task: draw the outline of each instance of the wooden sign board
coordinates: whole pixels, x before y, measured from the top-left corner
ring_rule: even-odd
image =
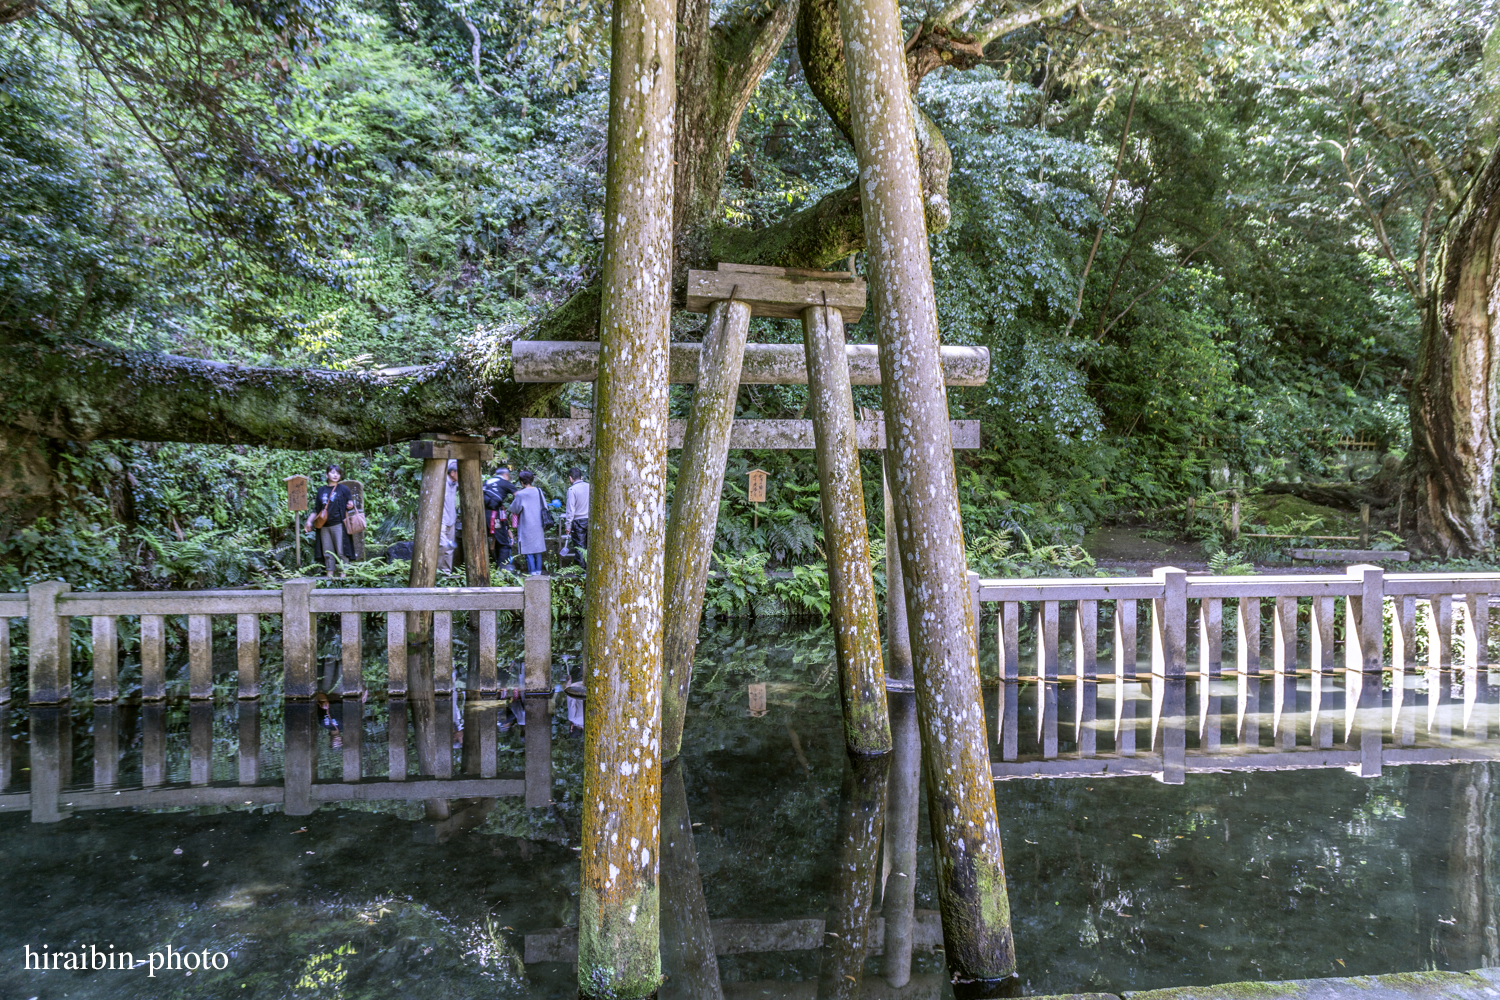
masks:
[[[762,503],[766,501],[767,485],[767,473],[759,469],[749,472],[748,493],[749,502]]]
[[[286,478],[285,482],[287,487],[289,506],[290,510],[296,512],[308,510],[308,489],[309,481],[308,477],[301,475],[294,475]]]
[[[750,715],[756,717],[764,716],[767,712],[766,683],[754,683],[747,686]]]

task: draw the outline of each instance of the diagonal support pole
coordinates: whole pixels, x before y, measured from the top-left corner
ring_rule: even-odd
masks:
[[[718,516],[751,311],[749,303],[725,299],[711,304],[702,348],[700,373],[688,420],[674,498],[667,527],[665,557],[662,684],[662,758],[674,760],[679,753],[706,586]]]
[[[871,566],[853,401],[846,356],[844,325],[840,310],[817,305],[802,311],[809,384],[809,404],[814,426],[824,534],[828,554],[831,609],[839,664],[846,747],[850,752],[863,755],[885,754],[892,748],[888,714],[877,605]]]

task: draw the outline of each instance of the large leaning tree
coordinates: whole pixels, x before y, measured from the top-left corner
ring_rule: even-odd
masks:
[[[1497,146],[1479,172],[1450,221],[1434,263],[1410,400],[1413,439],[1408,487],[1417,506],[1423,545],[1446,556],[1468,555],[1494,548],[1494,471],[1497,448],[1500,381],[1500,150]]]
[[[402,370],[340,371],[245,366],[129,349],[93,335],[87,322],[66,323],[39,313],[34,322],[0,325],[0,435],[66,440],[119,439],[365,449],[435,431],[488,433],[543,407],[556,388],[511,381],[508,337],[469,341],[440,363]],[[298,61],[315,60],[326,36],[318,18],[338,8],[308,0],[211,4],[195,0],[140,0],[65,6],[48,0],[6,5],[9,21],[46,26],[118,101],[127,128],[160,157],[201,231],[233,234],[242,246],[265,247],[269,266],[296,262],[316,229],[323,181],[338,169],[329,150],[280,152],[275,111],[293,94]],[[687,270],[723,261],[811,268],[833,266],[865,245],[857,180],[761,229],[734,228],[722,222],[721,189],[739,121],[764,74],[792,33],[808,87],[847,138],[852,129],[843,47],[834,0],[749,0],[718,9],[708,0],[679,0],[673,235],[674,286],[680,294]],[[1109,95],[1145,74],[1167,86],[1204,78],[1207,37],[1226,25],[1242,34],[1264,5],[1221,0],[1217,28],[1200,12],[1183,19],[1171,3],[1084,3],[1079,0],[1044,0],[1033,7],[996,0],[960,0],[923,18],[905,44],[912,101],[924,76],[1043,54],[1046,72]],[[946,226],[950,152],[935,124],[918,110],[915,119],[928,230]],[[600,290],[595,282],[518,334],[544,340],[593,340],[597,334]],[[258,237],[272,215],[303,212],[307,233]],[[489,90],[481,72],[480,32],[458,5],[450,8],[472,38],[475,84]],[[84,300],[97,307],[106,297],[91,290]]]

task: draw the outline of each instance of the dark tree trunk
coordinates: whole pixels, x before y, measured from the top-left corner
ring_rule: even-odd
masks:
[[[1407,488],[1418,513],[1418,530],[1423,548],[1447,557],[1476,554],[1493,548],[1493,479],[1496,450],[1497,380],[1496,310],[1500,310],[1500,150],[1495,149],[1449,224],[1435,267],[1436,282],[1426,307],[1410,401],[1413,443]]]

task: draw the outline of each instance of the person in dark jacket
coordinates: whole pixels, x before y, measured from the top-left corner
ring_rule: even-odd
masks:
[[[326,484],[318,488],[314,502],[310,507],[307,522],[307,530],[312,531],[314,521],[318,513],[326,508],[327,513],[324,525],[315,532],[315,559],[324,563],[327,575],[332,578],[343,577],[343,561],[354,559],[353,539],[344,529],[344,520],[352,505],[352,494],[348,487],[342,484],[342,469],[337,465],[330,465],[326,471]]]
[[[504,465],[496,469],[496,474],[484,482],[485,505],[491,522],[491,537],[498,551],[495,566],[506,569],[511,569],[513,545],[508,513],[509,505],[517,487],[510,479],[510,469]]]

